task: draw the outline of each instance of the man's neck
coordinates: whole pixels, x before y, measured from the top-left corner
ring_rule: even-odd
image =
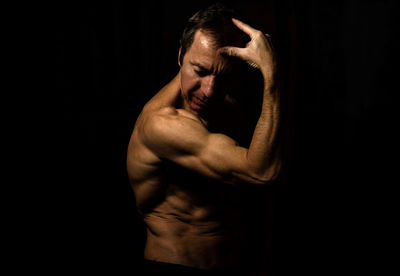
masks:
[[[184,101],[182,97],[181,98],[181,106],[178,108],[181,108],[189,112],[198,118],[203,125],[207,128],[208,128],[210,120],[210,116],[208,116],[205,114],[200,114],[191,109],[190,105],[185,101]]]

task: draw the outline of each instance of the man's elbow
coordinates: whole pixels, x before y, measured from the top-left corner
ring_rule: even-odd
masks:
[[[268,167],[268,169],[262,172],[255,172],[252,170],[248,170],[244,173],[245,172],[232,172],[231,176],[225,182],[229,183],[236,185],[249,184],[265,186],[268,185],[272,185],[279,177],[281,173],[281,167],[282,167],[281,163],[276,163]]]
[[[275,164],[270,166],[265,172],[264,174],[263,174],[259,177],[258,178],[259,183],[256,184],[265,185],[270,185],[276,181],[279,177],[281,173],[282,169],[282,163],[280,162],[276,162]]]

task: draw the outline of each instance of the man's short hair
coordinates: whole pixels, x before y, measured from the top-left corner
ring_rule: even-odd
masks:
[[[244,47],[249,40],[248,36],[234,25],[231,19],[234,18],[240,19],[240,17],[233,8],[230,7],[225,4],[216,3],[195,13],[188,21],[184,30],[180,41],[181,51],[179,59],[181,65],[182,64],[184,55],[191,46],[193,42],[196,31],[201,30],[210,35],[214,38],[215,46],[217,47],[221,47],[229,45],[239,47]]]

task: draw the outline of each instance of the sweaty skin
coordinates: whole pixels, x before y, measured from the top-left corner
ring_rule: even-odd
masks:
[[[127,159],[127,169],[134,192],[138,209],[143,216],[147,229],[147,237],[144,255],[145,259],[178,264],[204,269],[231,268],[241,260],[240,252],[243,233],[241,223],[243,212],[243,205],[241,199],[241,187],[248,185],[267,185],[276,179],[280,169],[280,164],[276,148],[277,127],[279,119],[278,113],[279,107],[272,87],[274,67],[270,45],[264,35],[242,22],[234,20],[235,24],[253,39],[248,46],[242,49],[231,47],[218,49],[214,46],[212,38],[206,33],[200,30],[196,32],[193,43],[184,56],[181,68],[176,77],[159,92],[145,105],[136,122],[128,148]],[[262,111],[249,148],[241,147],[240,128],[244,123],[238,104],[227,93],[231,85],[229,55],[238,57],[257,64],[263,74],[265,84]]]

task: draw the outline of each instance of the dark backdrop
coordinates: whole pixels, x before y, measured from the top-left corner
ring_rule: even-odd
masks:
[[[393,203],[389,188],[395,180],[395,164],[393,160],[396,128],[394,95],[398,93],[395,57],[398,47],[395,20],[397,13],[395,1],[271,1],[231,1],[232,5],[238,8],[254,27],[271,33],[282,65],[284,102],[288,117],[289,136],[286,181],[274,194],[273,269],[277,275],[290,275],[295,272],[323,275],[333,271],[340,271],[352,264],[350,269],[354,272],[363,267],[378,267],[376,260],[381,254],[380,244],[385,243],[387,238],[379,229],[386,227]],[[133,267],[141,259],[144,240],[143,224],[136,210],[133,194],[128,182],[125,165],[126,149],[136,118],[145,102],[170,80],[178,71],[177,58],[179,38],[186,20],[196,11],[213,1],[189,2],[167,1],[163,3],[124,1],[119,3],[60,5],[55,12],[57,16],[57,91],[63,94],[64,112],[63,158],[66,163],[62,189],[68,197],[61,216],[64,235],[59,247],[74,250],[67,258],[66,269],[83,264],[83,269],[101,271],[107,267]]]

